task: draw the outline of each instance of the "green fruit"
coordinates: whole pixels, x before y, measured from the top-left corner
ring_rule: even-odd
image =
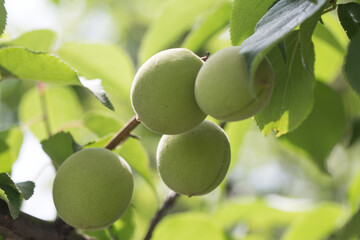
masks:
[[[53,188],[53,198],[55,206],[59,215],[65,222],[74,227],[83,229],[92,230],[102,229],[110,225],[120,218],[127,208],[131,200],[133,189],[133,178],[131,170],[126,161],[114,153],[109,150],[101,148],[87,148],[75,153],[68,158],[60,167],[55,178]]]
[[[180,48],[163,51],[154,55],[141,66],[136,75],[133,82],[131,92],[131,100],[133,108],[136,113],[138,118],[146,127],[155,132],[163,134],[177,134],[185,132],[193,128],[202,122],[206,116],[197,105],[194,94],[194,90],[195,80],[199,70],[204,63],[199,57],[189,50]]]
[[[185,133],[178,135],[164,135],[160,140],[157,151],[157,165],[159,173],[163,181],[169,188],[178,193],[190,196],[197,195],[203,195],[210,192],[218,186],[224,178],[229,167],[230,161],[230,143],[224,131],[217,125],[209,121],[205,120],[197,127]]]
[[[248,73],[244,57],[240,53],[240,47],[236,46],[223,49],[217,52],[209,58],[199,72],[195,85],[195,96],[198,104],[202,111],[217,119],[225,121],[237,121],[251,117],[263,109],[270,99],[273,90],[274,80],[274,74],[270,63],[266,58],[261,62],[255,73],[253,81],[253,86],[249,86]]]

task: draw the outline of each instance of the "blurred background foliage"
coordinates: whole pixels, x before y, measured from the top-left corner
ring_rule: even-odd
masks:
[[[326,239],[357,211],[360,199],[360,104],[359,97],[349,88],[342,74],[342,67],[347,48],[348,40],[335,14],[331,12],[322,17],[324,24],[317,24],[313,37],[316,58],[315,65],[316,86],[314,92],[314,104],[311,112],[304,122],[295,130],[278,138],[272,133],[265,137],[261,132],[253,119],[226,124],[225,129],[230,139],[232,155],[231,168],[225,180],[217,190],[203,197],[181,197],[172,211],[158,226],[154,234],[153,240],[171,239],[260,240],[307,240]],[[36,52],[48,52],[59,57],[77,71],[78,75],[90,79],[101,79],[104,88],[115,107],[115,112],[105,108],[89,92],[78,86],[67,86],[49,83],[40,85],[34,81],[25,81],[12,77],[3,78],[0,83],[0,172],[16,173],[11,168],[17,160],[24,144],[31,144],[26,138],[39,142],[54,162],[67,157],[50,149],[55,145],[68,150],[70,154],[77,149],[69,147],[67,137],[56,135],[63,131],[71,133],[71,140],[84,147],[103,146],[133,115],[129,96],[132,80],[138,67],[156,52],[173,47],[187,47],[200,56],[231,46],[230,22],[232,1],[222,0],[131,0],[45,0],[41,3],[60,20],[53,29],[32,29],[10,20],[2,39],[1,46],[21,46]],[[160,135],[155,134],[140,125],[134,132],[141,140],[130,139],[116,151],[128,161],[135,173],[135,191],[131,206],[123,217],[108,230],[87,233],[100,239],[142,239],[151,219],[169,192],[156,173],[155,154]],[[31,21],[38,17],[36,12],[29,12],[23,17]],[[50,195],[51,183],[47,183],[46,194]],[[22,156],[28,161],[34,161],[32,156]],[[16,8],[8,8],[9,17]],[[243,39],[236,39],[239,46]],[[43,205],[53,205],[44,201]]]

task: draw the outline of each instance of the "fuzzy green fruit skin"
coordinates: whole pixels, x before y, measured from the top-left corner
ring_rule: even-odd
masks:
[[[126,161],[114,153],[109,150],[101,148],[87,148],[75,153],[68,158],[60,167],[55,178],[53,188],[53,198],[55,206],[60,217],[68,224],[76,228],[91,230],[96,230],[105,228],[113,223],[120,218],[127,208],[130,202],[133,191],[133,178],[131,170]]]
[[[132,85],[131,94],[131,100],[133,108],[136,113],[139,120],[148,128],[154,132],[165,134],[179,134],[187,131],[193,128],[199,124],[205,119],[206,115],[201,111],[196,102],[194,92],[195,79],[203,63],[199,57],[189,50],[181,48],[176,48],[163,51],[156,54],[146,61],[137,72]]]
[[[230,144],[227,136],[221,128],[212,122],[205,120],[197,127],[185,133],[177,135],[163,135],[159,143],[157,151],[157,165],[158,171],[163,181],[169,188],[178,193],[190,196],[207,194],[213,190],[221,183],[225,176],[229,167],[230,161]]]
[[[225,121],[239,121],[250,117],[261,111],[269,101],[272,94],[274,82],[274,74],[270,63],[266,58],[261,62],[255,74],[252,89],[248,80],[248,73],[244,57],[240,53],[240,47],[236,46],[222,49],[209,58],[199,72],[195,85],[195,95],[197,103],[203,112],[217,119]]]

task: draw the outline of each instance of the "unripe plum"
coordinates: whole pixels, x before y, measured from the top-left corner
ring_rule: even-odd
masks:
[[[53,188],[53,200],[59,216],[67,223],[76,228],[91,230],[102,229],[110,225],[120,218],[127,208],[130,202],[133,191],[133,178],[131,170],[126,161],[111,151],[103,148],[88,148],[79,151],[70,156],[60,167],[55,178]]]
[[[227,136],[221,128],[212,122],[205,120],[200,125],[185,133],[177,135],[163,135],[159,143],[157,151],[157,167],[160,175],[163,181],[169,188],[178,193],[190,196],[199,195],[203,195],[212,191],[221,183],[225,176],[229,167],[230,161],[230,144]]]
[[[195,83],[195,96],[198,104],[202,111],[217,119],[225,121],[237,121],[251,117],[262,110],[269,101],[272,94],[274,82],[274,74],[270,63],[265,57],[259,65],[255,73],[251,87],[248,78],[248,72],[244,57],[240,53],[240,47],[234,46],[220,50],[209,58],[200,70]]]
[[[131,100],[133,108],[136,113],[138,118],[146,127],[155,132],[163,134],[177,134],[185,132],[193,128],[202,122],[206,116],[200,109],[195,101],[194,90],[195,80],[199,70],[203,64],[202,60],[190,50],[182,48],[176,48],[163,51],[156,54],[146,61],[139,69],[135,76],[131,90]]]

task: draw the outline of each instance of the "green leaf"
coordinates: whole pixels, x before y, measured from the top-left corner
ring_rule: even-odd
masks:
[[[360,190],[359,192],[360,186],[360,172],[359,170],[351,180],[348,186],[347,192],[348,194],[348,198],[350,205],[352,209],[357,209],[358,205],[360,201]]]
[[[284,63],[288,62],[287,61],[287,55],[286,48],[284,40],[280,41],[277,45],[277,46],[282,56]]]
[[[231,41],[233,46],[240,45],[243,41],[254,33],[255,28],[256,24],[261,18],[268,10],[275,0],[255,0],[250,1],[246,0],[235,0],[233,3],[231,12],[230,31]]]
[[[59,56],[66,61],[77,70],[80,75],[85,77],[88,79],[96,79],[100,78],[105,89],[113,98],[117,97],[128,102],[129,102],[129,94],[134,74],[134,67],[130,56],[121,48],[115,45],[95,44],[73,42],[69,42],[62,45],[58,51]]]
[[[314,240],[325,239],[337,226],[337,222],[343,213],[343,211],[340,205],[331,203],[323,204],[317,208],[296,221],[290,226],[282,238],[282,240]],[[341,240],[345,240],[343,237]]]
[[[282,139],[303,150],[307,155],[311,157],[315,165],[321,170],[326,171],[326,166],[325,162],[327,157],[333,148],[340,140],[347,128],[347,121],[342,100],[339,94],[321,82],[317,82],[314,92],[315,100],[313,108],[307,119],[294,131],[283,136]]]
[[[104,148],[108,142],[112,139],[113,135],[111,134],[109,135],[108,135],[99,139],[96,139],[91,141],[84,145],[84,148],[96,148],[96,147],[100,148]]]
[[[248,38],[242,43],[240,52],[244,55],[250,75],[249,79],[251,80],[259,64],[267,52],[291,31],[297,26],[302,23],[324,8],[328,0],[318,0],[317,5],[308,1],[298,0],[280,0],[262,17],[256,26],[255,33]]]
[[[140,176],[142,176],[145,180],[153,189],[155,192],[155,186],[153,181],[153,177],[149,166],[149,159],[147,154],[144,148],[140,142],[136,139],[132,138],[128,138],[124,143],[122,143],[121,147],[115,150],[114,151],[124,158],[129,164],[133,170],[134,169]]]
[[[360,210],[358,210],[348,221],[341,229],[337,231],[333,238],[330,239],[333,240],[353,240],[358,239],[359,235],[360,237],[360,232],[358,227],[360,223]]]
[[[9,46],[20,46],[36,52],[48,52],[50,49],[56,38],[56,34],[53,31],[49,30],[36,30],[34,31],[28,32],[13,40],[8,42],[3,43],[2,45]]]
[[[12,127],[9,131],[0,133],[0,172],[10,172],[12,167],[12,164],[17,160],[19,153],[23,140],[23,135],[21,130],[17,127]]]
[[[269,103],[267,105],[260,113],[255,116],[255,119],[259,127],[264,134],[268,135],[273,129],[276,133],[278,137],[297,128],[306,118],[310,112],[313,104],[313,91],[314,81],[309,71],[303,66],[302,61],[300,42],[300,36],[298,31],[294,31],[290,35],[286,37],[285,42],[288,60],[285,64],[282,59],[282,55],[278,48],[274,48],[267,56],[272,63],[275,75],[275,83],[273,93]],[[310,63],[314,61],[314,54],[310,55],[306,55],[306,61]]]
[[[352,88],[356,91],[359,96],[360,92],[360,53],[359,55],[360,49],[360,33],[359,33],[354,36],[349,45],[346,57],[345,59],[344,70],[346,78]]]
[[[25,182],[21,182],[16,184],[18,188],[19,189],[21,194],[24,198],[24,199],[28,200],[33,194],[34,193],[35,183],[31,181],[27,181]]]
[[[80,77],[80,81],[82,85],[90,91],[103,105],[111,110],[115,110],[115,109],[105,91],[103,88],[101,79],[94,79],[90,80]]]
[[[222,2],[209,10],[201,23],[195,25],[195,26],[187,36],[185,40],[182,45],[182,47],[189,49],[195,52],[201,48],[211,37],[222,29],[228,24],[230,18],[231,8],[231,2]]]
[[[79,125],[79,120],[81,120],[83,111],[78,97],[73,89],[66,87],[48,87],[43,91],[47,116],[47,120],[49,123],[51,133],[54,134],[61,131],[68,130],[75,125],[75,126]],[[24,95],[21,99],[19,107],[19,117],[21,121],[26,124],[39,140],[43,140],[49,137],[46,131],[46,127],[42,117],[43,113],[41,99],[39,92],[37,88],[32,88],[26,93]]]
[[[78,150],[80,149],[80,147],[75,141],[71,134],[67,132],[60,132],[56,134],[45,140],[41,141],[41,144],[43,149],[48,155],[51,159],[56,168],[57,168],[70,156]]]
[[[14,123],[14,115],[13,110],[9,108],[9,107],[5,102],[1,101],[0,104],[0,131],[7,131]]]
[[[170,239],[175,240],[194,239],[195,235],[197,240],[207,240],[211,239],[222,240],[227,240],[226,236],[223,230],[219,224],[215,220],[204,214],[192,212],[188,213],[181,213],[175,214],[168,216],[162,220],[156,228],[153,235],[152,240],[166,240]]]
[[[5,29],[6,25],[7,16],[7,12],[4,5],[5,4],[4,0],[0,0],[0,35],[2,35]]]
[[[0,49],[0,65],[9,72],[13,75],[21,79],[26,80],[31,80],[38,81],[61,84],[67,84],[80,85],[80,82],[76,73],[69,65],[62,61],[56,56],[45,53],[36,53],[24,48],[20,47],[6,47]]]
[[[316,26],[322,14],[322,9],[319,9],[315,14],[303,22],[300,26],[300,37],[301,55],[303,64],[305,68],[306,69],[310,72],[311,76],[314,76],[314,47],[312,41],[312,36]]]
[[[11,215],[14,220],[18,217],[20,210],[21,200],[21,196],[19,190],[10,177],[7,173],[0,173],[0,199],[4,200],[7,204]]]
[[[244,222],[251,229],[261,230],[270,229],[275,227],[284,226],[288,225],[292,220],[296,218],[301,214],[303,214],[302,211],[294,212],[289,212],[277,209],[270,206],[263,200],[256,200],[250,201],[246,199],[237,199],[225,203],[219,207],[215,216],[218,221],[222,224],[225,229],[230,229],[236,225],[240,222]]]
[[[253,121],[252,119],[248,119],[244,120],[235,122],[228,122],[224,129],[231,143],[231,160],[230,164],[229,171],[235,166],[239,159],[239,151],[241,147],[243,139],[244,139],[245,135],[252,125]]]
[[[111,230],[116,233],[115,234],[118,240],[119,239],[132,239],[132,237],[136,229],[135,216],[134,217],[135,213],[134,207],[130,206],[121,218],[113,224]]]
[[[19,47],[6,47],[4,48],[0,48],[0,66],[6,70],[6,74],[14,76],[23,80],[29,80],[45,82],[57,84],[74,85],[82,85],[87,88],[108,108],[113,109],[112,105],[101,86],[101,82],[97,80],[92,81],[83,79],[81,83],[75,70],[71,68],[68,64],[64,62],[59,58],[51,54],[38,52],[33,52],[25,48]]]
[[[181,38],[183,34],[191,28],[199,15],[201,13],[212,6],[217,0],[184,0],[180,1],[176,0],[172,0],[167,2],[159,17],[152,22],[141,43],[138,60],[140,64],[144,63],[149,58],[153,55],[172,46],[177,40]]]
[[[338,76],[341,71],[346,50],[345,50],[348,40],[345,33],[343,32],[339,22],[335,18],[330,15],[326,15],[322,17],[325,25],[317,24],[312,39],[314,43],[316,60],[315,63],[315,75],[316,79],[325,82],[332,82]]]
[[[338,16],[341,23],[349,38],[350,39],[351,39],[359,32],[360,26],[360,4],[354,3],[355,2],[351,2],[349,3],[344,4],[340,4],[336,7],[338,7]]]
[[[93,112],[88,112],[84,117],[84,125],[93,132],[99,137],[104,137],[110,134],[118,132],[122,127],[123,126],[116,117],[107,113],[108,112],[101,112],[91,111]]]

